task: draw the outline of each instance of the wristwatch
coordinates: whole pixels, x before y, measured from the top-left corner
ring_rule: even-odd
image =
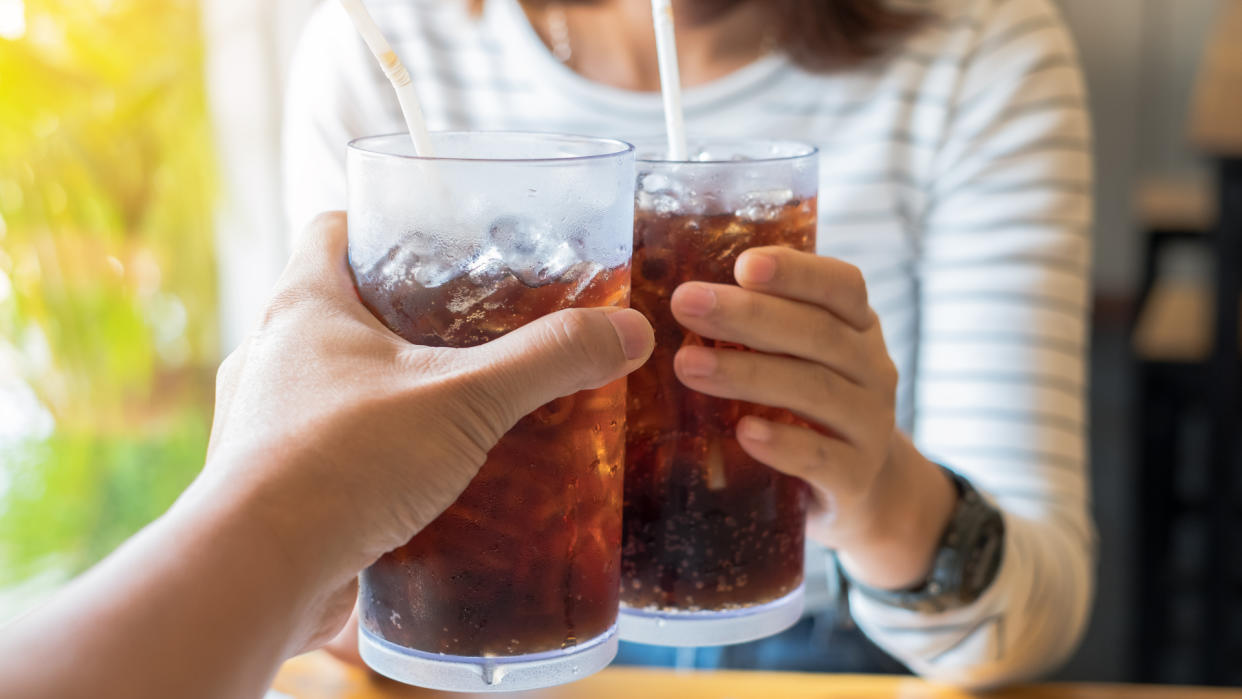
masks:
[[[969,605],[978,599],[994,580],[1003,558],[1005,531],[1004,521],[999,511],[984,499],[967,480],[952,470],[941,466],[953,483],[958,493],[958,501],[950,521],[939,543],[929,575],[917,586],[900,590],[888,590],[871,587],[853,580],[838,563],[840,573],[847,583],[867,597],[887,605],[924,613],[937,613]]]

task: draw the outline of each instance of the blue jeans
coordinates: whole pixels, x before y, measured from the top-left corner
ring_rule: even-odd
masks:
[[[845,611],[827,610],[805,618],[789,629],[777,635],[757,641],[727,646],[691,648],[673,648],[622,642],[614,664],[702,669],[757,669],[779,671],[822,672],[878,674],[909,674],[909,670],[876,646],[860,631]]]

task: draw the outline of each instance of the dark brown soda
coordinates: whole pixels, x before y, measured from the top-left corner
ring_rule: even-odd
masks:
[[[364,628],[387,641],[420,651],[463,656],[512,656],[567,648],[604,634],[615,622],[618,603],[625,385],[623,380],[551,402],[525,417],[490,451],[484,466],[456,502],[407,544],[385,555],[363,573]],[[629,265],[604,271],[583,263],[553,282],[531,287],[505,271],[481,278],[464,276],[432,289],[408,280],[395,283],[379,272],[391,257],[355,278],[363,301],[392,330],[416,345],[463,347],[490,341],[536,318],[567,307],[625,306],[629,298]]]
[[[752,459],[738,444],[734,431],[740,418],[749,414],[788,424],[804,424],[786,410],[712,397],[686,388],[675,378],[673,356],[684,345],[745,349],[739,345],[705,339],[682,328],[673,317],[669,299],[678,285],[691,280],[734,284],[733,267],[740,253],[750,248],[777,244],[813,253],[816,233],[816,199],[792,200],[761,220],[748,220],[734,214],[694,215],[636,211],[632,306],[645,314],[656,330],[656,348],[650,360],[629,377],[628,390],[621,602],[635,608],[678,610],[719,610],[749,606],[775,600],[795,590],[802,582],[807,486]]]

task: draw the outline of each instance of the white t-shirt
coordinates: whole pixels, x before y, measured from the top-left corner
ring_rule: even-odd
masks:
[[[851,612],[872,640],[922,675],[971,686],[1007,682],[1044,672],[1070,654],[1084,630],[1092,597],[1095,536],[1088,512],[1084,399],[1092,212],[1090,134],[1076,52],[1050,0],[906,0],[936,17],[889,58],[846,72],[809,73],[776,53],[684,95],[687,127],[693,135],[794,138],[814,143],[822,150],[818,252],[847,260],[861,268],[900,376],[898,421],[926,455],[960,472],[1001,507],[1008,527],[1002,568],[984,597],[967,607],[939,614],[914,614],[851,593]],[[483,17],[472,18],[459,0],[369,0],[368,5],[413,76],[431,129],[496,129],[557,131],[621,137],[657,137],[663,128],[660,96],[591,83],[556,60],[535,33],[516,0],[488,0]],[[292,66],[285,135],[287,208],[296,231],[319,211],[345,208],[345,144],[354,137],[405,130],[392,91],[336,2],[327,2],[311,18]],[[808,560],[808,590],[825,589],[825,553],[817,549]]]

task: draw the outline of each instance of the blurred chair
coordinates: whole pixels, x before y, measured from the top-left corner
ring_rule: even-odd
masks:
[[[1140,442],[1137,520],[1138,594],[1133,673],[1141,681],[1165,681],[1171,658],[1196,667],[1192,680],[1216,684],[1242,683],[1242,671],[1235,659],[1242,657],[1242,567],[1237,566],[1233,543],[1242,537],[1242,496],[1239,439],[1242,428],[1242,359],[1239,352],[1240,298],[1242,282],[1242,0],[1222,0],[1220,21],[1202,59],[1191,119],[1191,139],[1196,149],[1214,162],[1212,183],[1150,182],[1139,190],[1135,209],[1148,234],[1144,276],[1130,335],[1139,373],[1138,430]],[[1215,270],[1209,277],[1168,271],[1172,250],[1197,254]]]

